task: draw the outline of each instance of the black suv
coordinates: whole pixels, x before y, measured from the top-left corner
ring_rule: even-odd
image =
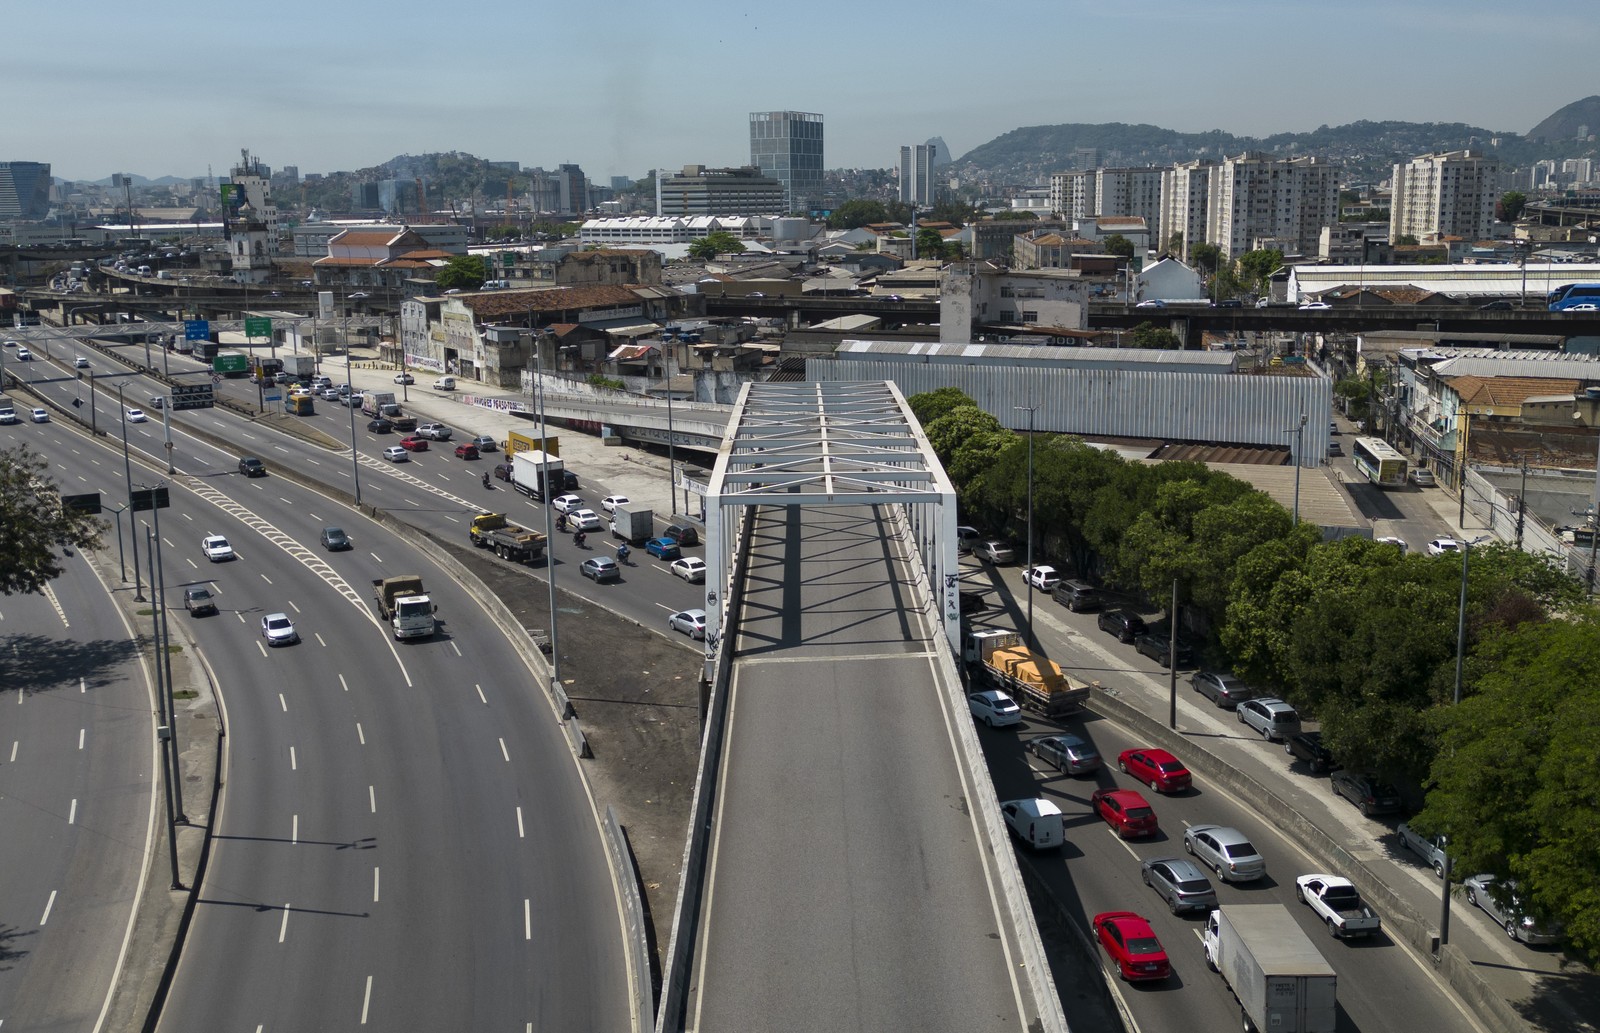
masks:
[[[247,456],[240,459],[238,465],[239,472],[248,477],[266,476],[267,470],[262,460],[252,456]]]
[[[1365,816],[1399,812],[1402,808],[1402,801],[1398,791],[1394,786],[1380,781],[1372,775],[1355,772],[1341,771],[1332,776],[1331,787],[1336,794],[1345,797],[1358,807]]]
[[[1156,661],[1163,667],[1167,666],[1171,645],[1168,634],[1151,631],[1136,635],[1135,644],[1137,652]],[[1175,659],[1177,668],[1190,668],[1194,666],[1193,652],[1190,646],[1180,637],[1176,644]]]
[[[1102,608],[1104,599],[1099,589],[1082,581],[1076,580],[1063,580],[1057,584],[1052,593],[1053,599],[1073,612],[1091,612]]]
[[[1099,628],[1116,636],[1121,642],[1132,642],[1140,635],[1147,631],[1147,626],[1140,616],[1128,610],[1118,609],[1101,613],[1098,619]]]
[[[1284,743],[1285,752],[1294,758],[1304,761],[1311,772],[1317,774],[1329,772],[1338,766],[1331,752],[1323,745],[1321,731],[1303,731],[1287,738]]]

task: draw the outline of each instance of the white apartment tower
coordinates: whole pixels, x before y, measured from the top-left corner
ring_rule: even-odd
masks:
[[[278,237],[278,212],[271,195],[271,170],[244,149],[241,153],[241,162],[231,172],[229,181],[242,191],[244,200],[254,211],[256,218],[263,223],[268,238],[274,248]]]
[[[1156,249],[1164,252],[1175,234],[1181,234],[1182,244],[1176,257],[1184,261],[1192,244],[1206,240],[1208,191],[1211,175],[1216,165],[1197,161],[1176,164],[1162,172],[1161,211]]]
[[[1124,216],[1145,218],[1147,226],[1155,226],[1160,219],[1163,169],[1155,167],[1141,168],[1095,168],[1052,174],[1050,178],[1050,202],[1052,210],[1069,219],[1081,220],[1098,216]]]
[[[1339,168],[1313,156],[1283,160],[1260,152],[1245,152],[1214,167],[1208,176],[1206,241],[1217,246],[1227,258],[1235,258],[1258,247],[1258,242],[1268,242],[1288,253],[1313,253],[1318,248],[1322,226],[1337,224]]]
[[[1424,155],[1393,167],[1390,240],[1411,236],[1422,242],[1453,236],[1469,240],[1482,239],[1489,234],[1496,202],[1502,190],[1501,168],[1498,161],[1475,151],[1465,150]]]
[[[911,145],[899,147],[899,201],[905,204],[916,205],[932,205],[936,197],[933,172],[937,157],[935,145]]]

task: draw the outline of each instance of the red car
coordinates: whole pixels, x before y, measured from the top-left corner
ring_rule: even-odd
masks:
[[[1097,914],[1092,922],[1097,941],[1117,965],[1121,978],[1126,981],[1166,979],[1171,975],[1170,959],[1146,919],[1132,912],[1119,911]]]
[[[1138,781],[1149,786],[1155,792],[1176,793],[1191,787],[1191,775],[1181,762],[1166,750],[1157,748],[1137,748],[1122,752],[1119,756],[1119,769],[1131,775]]]
[[[404,438],[399,442],[400,446],[410,452],[419,452],[428,450],[429,444],[427,440],[411,436]]]
[[[454,451],[455,457],[470,460],[480,458],[479,448],[474,444],[470,443],[464,443],[457,446]]]
[[[1146,800],[1137,791],[1113,789],[1097,789],[1090,797],[1091,806],[1123,839],[1153,835],[1158,827],[1156,815]]]

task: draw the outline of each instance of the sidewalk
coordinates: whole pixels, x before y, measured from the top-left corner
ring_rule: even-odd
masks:
[[[445,423],[457,432],[456,439],[486,434],[502,442],[509,430],[537,438],[539,430],[538,421],[463,403],[463,398],[505,398],[532,407],[534,400],[510,390],[486,387],[458,379],[457,391],[433,391],[432,386],[441,375],[412,371],[417,382],[407,387],[392,382],[397,371],[379,367],[373,358],[360,354],[323,358],[323,372],[338,381],[341,372],[356,391],[394,390],[406,414]],[[673,506],[667,459],[630,445],[607,446],[592,434],[551,424],[545,433],[559,439],[559,454],[580,479],[579,492],[594,509],[606,494],[624,494],[636,503],[648,505],[664,523],[671,514],[683,512],[683,492],[677,492],[677,506]],[[677,457],[680,465],[697,455],[684,449]]]

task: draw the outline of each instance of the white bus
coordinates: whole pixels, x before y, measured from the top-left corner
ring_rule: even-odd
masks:
[[[1372,483],[1384,488],[1403,487],[1407,484],[1407,461],[1403,456],[1382,439],[1369,437],[1356,438],[1352,451],[1352,458],[1356,469]]]

